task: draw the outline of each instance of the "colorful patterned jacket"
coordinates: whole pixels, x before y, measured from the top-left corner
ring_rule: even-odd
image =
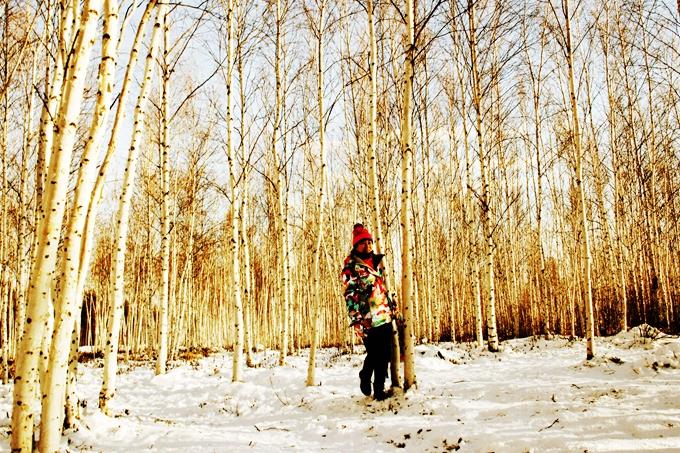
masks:
[[[391,322],[396,312],[396,307],[389,295],[384,281],[384,267],[381,262],[384,255],[377,254],[372,256],[372,260],[365,261],[351,253],[345,260],[341,276],[348,315],[350,319],[350,326],[354,327],[359,336],[365,336],[367,330]]]

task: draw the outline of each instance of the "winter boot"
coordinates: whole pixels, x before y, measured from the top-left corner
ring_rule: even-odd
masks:
[[[375,400],[378,401],[382,401],[386,399],[390,396],[384,389],[382,384],[374,386],[374,390],[373,395]]]
[[[359,373],[360,381],[360,388],[362,393],[366,396],[370,396],[371,394],[371,385],[370,372],[366,372],[366,371],[362,369]]]
[[[374,399],[377,401],[382,401],[387,399],[388,397],[388,395],[384,390],[382,391],[379,390],[374,392]]]

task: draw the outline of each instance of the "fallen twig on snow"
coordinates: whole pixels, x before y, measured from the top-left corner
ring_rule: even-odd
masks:
[[[541,432],[550,428],[555,425],[555,424],[559,422],[559,418],[557,419],[555,419],[550,425],[539,430],[538,432]]]
[[[273,427],[269,427],[261,429],[256,425],[254,425],[255,428],[258,432],[272,430],[276,430],[289,432],[291,430],[287,428]]]

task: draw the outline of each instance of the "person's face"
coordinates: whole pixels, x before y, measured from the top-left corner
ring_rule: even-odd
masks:
[[[364,254],[371,253],[373,250],[373,241],[370,239],[365,239],[363,240],[357,244],[357,251],[360,253]]]

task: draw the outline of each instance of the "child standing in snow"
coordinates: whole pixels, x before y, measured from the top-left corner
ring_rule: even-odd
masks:
[[[354,224],[352,235],[352,250],[345,260],[341,276],[344,288],[344,294],[350,322],[357,336],[363,339],[367,353],[362,369],[359,374],[361,392],[368,397],[371,393],[371,379],[373,378],[373,395],[376,400],[384,400],[387,396],[384,386],[391,354],[392,320],[395,316],[396,308],[385,287],[383,259],[384,255],[373,253],[373,237],[361,223]]]

